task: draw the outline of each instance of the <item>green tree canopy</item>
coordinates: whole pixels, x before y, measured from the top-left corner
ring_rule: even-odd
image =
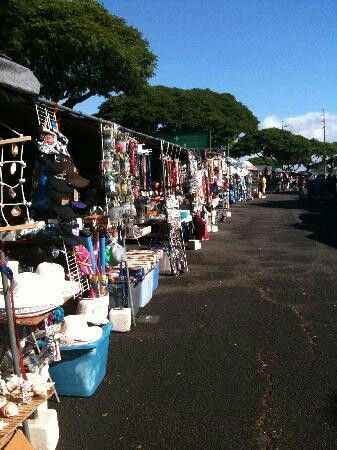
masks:
[[[312,142],[308,139],[299,135],[295,135],[288,131],[275,128],[270,128],[257,131],[257,132],[248,134],[238,141],[233,147],[231,152],[233,156],[238,157],[255,154],[265,159],[271,158],[275,166],[287,166],[289,169],[302,164],[306,166],[310,163],[313,150]]]
[[[153,135],[159,131],[172,132],[211,130],[213,146],[219,147],[236,138],[241,132],[246,133],[257,129],[258,122],[256,118],[246,106],[236,100],[233,95],[226,93],[217,93],[207,89],[193,89],[187,90],[162,86],[148,86],[140,94],[130,96],[124,95],[112,96],[99,107],[99,116],[116,122],[127,127]]]
[[[138,30],[126,24],[124,19],[111,15],[97,0],[0,0],[0,52],[4,53],[17,62],[30,66],[42,85],[41,93],[48,98],[57,101],[65,100],[65,105],[70,107],[94,95],[107,96],[113,92],[121,92],[130,93],[142,88],[153,74],[156,64],[156,56],[150,51],[148,42]]]
[[[279,167],[279,163],[271,158],[265,157],[260,157],[256,156],[249,159],[249,160],[253,165],[258,166],[264,166],[262,165],[274,167]]]
[[[311,139],[312,151],[312,159],[311,163],[307,166],[309,170],[322,170],[327,169],[328,171],[336,169],[337,165],[337,142],[328,142],[324,143],[315,139]]]

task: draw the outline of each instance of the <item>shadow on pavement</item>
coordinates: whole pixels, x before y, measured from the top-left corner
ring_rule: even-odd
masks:
[[[252,206],[259,207],[267,208],[284,209],[298,209],[299,207],[299,203],[297,199],[281,200],[276,200],[268,201],[267,197],[267,201],[259,203],[252,203]]]
[[[331,206],[331,210],[327,209],[324,209],[320,211],[303,213],[299,217],[302,223],[293,225],[297,228],[308,231],[312,233],[306,237],[310,238],[309,239],[317,241],[324,244],[332,247],[337,248],[337,215],[335,211],[335,206]]]
[[[293,193],[289,198],[273,200],[278,196],[274,196],[268,199],[264,202],[252,204],[253,206],[263,208],[288,209],[294,209],[305,211],[298,216],[301,222],[293,225],[294,228],[311,232],[307,237],[308,238],[332,247],[337,248],[337,206],[335,201],[327,202],[312,201],[299,199],[297,195]],[[291,193],[284,193],[284,195],[289,194]]]
[[[327,399],[327,405],[324,412],[325,412],[326,419],[330,427],[337,429],[337,392],[334,392],[331,397]]]

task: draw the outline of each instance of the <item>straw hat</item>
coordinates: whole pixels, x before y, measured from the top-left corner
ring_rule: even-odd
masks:
[[[89,327],[85,316],[81,315],[70,315],[65,317],[62,323],[61,328],[61,332],[67,340],[71,341],[82,342],[93,342],[99,339],[102,335],[102,329],[97,326]]]
[[[97,298],[88,298],[80,299],[78,305],[77,310],[77,314],[78,314],[85,318],[86,321],[92,324],[99,325],[108,323],[108,318],[107,320],[109,305],[109,296]]]

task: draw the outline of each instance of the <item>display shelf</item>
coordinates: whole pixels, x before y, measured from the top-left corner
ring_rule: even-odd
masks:
[[[93,214],[95,215],[85,216],[83,220],[85,224],[86,223],[90,223],[98,225],[107,225],[108,223],[108,217],[104,215],[97,214]]]
[[[8,442],[17,428],[34,413],[39,406],[47,400],[54,394],[54,390],[52,388],[48,393],[47,397],[41,398],[33,398],[32,402],[28,405],[23,405],[23,404],[19,406],[19,413],[16,417],[6,418],[1,416],[0,419],[9,424],[4,428],[4,429],[0,431],[0,448],[3,448]]]
[[[42,314],[35,316],[24,317],[20,318],[16,318],[16,321],[17,325],[33,326],[37,326],[38,325],[49,316],[50,312],[56,308],[55,306],[48,311]],[[0,324],[4,324],[7,323],[7,319],[3,316],[0,316]],[[64,298],[64,304],[74,297],[73,296],[69,296]],[[61,306],[63,305],[58,305]]]
[[[9,231],[15,231],[28,230],[37,228],[37,224],[33,223],[31,223],[29,224],[14,225],[4,226],[0,227],[0,232]]]
[[[31,136],[20,136],[18,137],[6,139],[1,139],[0,142],[0,146],[9,144],[18,143],[24,142],[31,141]]]

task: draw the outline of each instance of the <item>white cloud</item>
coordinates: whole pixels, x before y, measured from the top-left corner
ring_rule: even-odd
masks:
[[[322,112],[310,112],[301,116],[289,117],[281,119],[274,115],[267,116],[260,124],[260,129],[276,127],[274,128],[282,128],[282,120],[284,125],[284,129],[292,132],[292,133],[301,135],[308,138],[315,138],[323,142],[323,133]],[[326,113],[326,142],[333,142],[337,141],[337,115],[328,113]]]

